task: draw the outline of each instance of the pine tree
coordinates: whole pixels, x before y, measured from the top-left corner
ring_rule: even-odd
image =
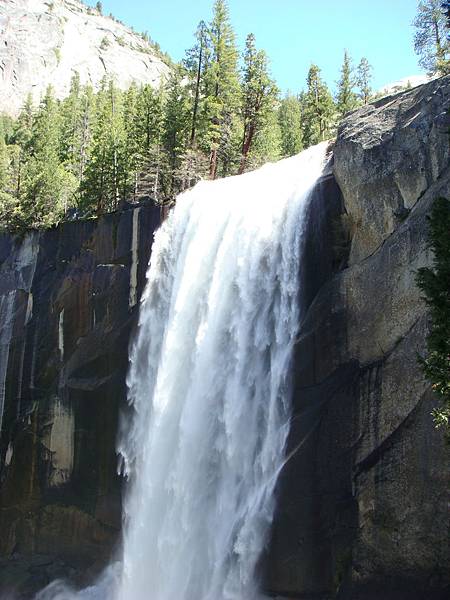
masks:
[[[244,63],[242,93],[242,116],[244,125],[239,173],[243,173],[256,135],[268,124],[270,115],[274,112],[278,91],[273,80],[269,77],[266,53],[262,50],[257,50],[255,44],[255,38],[253,34],[248,34],[246,42],[246,49],[244,55]]]
[[[0,119],[0,228],[5,228],[12,230],[21,229],[26,221],[21,204],[14,195],[15,186],[11,177],[11,167],[13,154],[19,146],[6,145],[6,140],[8,136],[7,131],[7,125],[5,119]],[[11,129],[9,133],[13,134]]]
[[[13,118],[5,114],[0,114],[0,132],[2,132],[6,144],[8,145],[12,143],[12,138],[13,138],[15,122]]]
[[[246,168],[251,169],[257,168],[268,162],[272,162],[278,160],[282,157],[282,149],[281,132],[278,120],[278,114],[276,109],[267,113],[267,117],[263,126],[257,131],[253,140],[252,147],[246,162]]]
[[[61,124],[61,144],[60,155],[65,168],[75,176],[78,182],[78,187],[82,186],[83,178],[87,160],[87,150],[91,134],[91,129],[93,114],[93,92],[90,86],[81,89],[79,74],[77,73],[72,78],[71,85],[68,97],[62,103],[60,108]]]
[[[436,426],[445,426],[450,438],[450,292],[449,288],[450,276],[450,242],[449,238],[450,222],[450,200],[441,197],[435,200],[431,213],[428,241],[434,255],[432,268],[427,267],[419,269],[416,275],[416,281],[430,310],[431,324],[427,342],[428,356],[418,359],[425,375],[441,403],[440,407],[435,410],[433,414]]]
[[[301,95],[303,134],[303,140],[306,147],[316,144],[332,136],[334,129],[334,120],[336,109],[331,95],[325,83],[320,76],[321,72],[319,66],[312,64],[309,70],[307,78],[307,89],[305,93]]]
[[[180,155],[179,166],[173,171],[173,178],[177,191],[183,191],[194,185],[200,180],[208,178],[209,166],[209,162],[208,157],[198,150],[188,147],[184,154]]]
[[[125,159],[125,134],[122,110],[122,95],[115,85],[113,81],[104,79],[95,99],[95,119],[90,146],[88,150],[89,158],[82,187],[83,203],[89,210],[95,209],[98,214],[106,211],[113,210],[117,207],[120,195],[127,175]]]
[[[356,83],[359,90],[359,97],[365,106],[369,103],[372,94],[371,83],[370,85],[372,74],[371,76],[372,68],[367,59],[363,57],[360,62],[357,68]]]
[[[222,161],[221,175],[226,175],[229,171],[233,149],[233,138],[236,131],[235,122],[239,106],[239,83],[237,66],[238,56],[235,40],[235,36],[229,20],[229,13],[227,3],[223,0],[216,0],[213,7],[213,18],[208,28],[209,42],[211,49],[211,61],[206,73],[205,90],[207,96],[206,107],[210,124],[209,136],[210,154],[210,175],[213,179],[217,176],[219,169],[219,157]]]
[[[6,192],[9,188],[9,158],[8,153],[3,126],[0,126],[0,191],[4,191]]]
[[[162,142],[164,123],[163,108],[164,98],[163,89],[156,91],[149,85],[143,85],[139,91],[137,101],[137,111],[135,121],[135,129],[141,153],[141,164],[138,185],[143,195],[150,195],[159,203],[161,194],[168,193],[168,166]]]
[[[60,118],[58,105],[54,97],[51,87],[49,87],[33,120],[32,133],[29,143],[30,157],[25,165],[22,188],[20,198],[27,215],[27,224],[35,227],[48,226],[58,221],[72,202],[71,197],[76,189],[76,181],[72,174],[66,171],[61,163],[59,155],[60,145]]]
[[[167,87],[167,97],[165,105],[163,138],[165,151],[166,151],[171,172],[171,181],[170,192],[173,197],[180,189],[177,183],[175,174],[181,165],[182,158],[185,154],[189,144],[189,138],[191,121],[190,106],[188,92],[182,81],[185,74],[181,67],[172,71]]]
[[[81,114],[81,129],[79,139],[80,144],[79,149],[79,159],[78,164],[79,168],[78,175],[79,189],[82,189],[86,169],[89,156],[88,155],[92,136],[92,132],[94,120],[95,100],[94,92],[91,85],[87,85],[83,87],[81,98],[81,106],[80,110]]]
[[[16,198],[20,197],[22,189],[22,176],[24,168],[30,156],[30,142],[32,135],[32,130],[34,118],[34,112],[31,94],[28,94],[23,107],[15,124],[11,142],[16,146],[17,150],[14,162],[14,194]]]
[[[280,128],[281,140],[281,150],[282,156],[287,157],[294,155],[300,152],[303,148],[302,133],[301,106],[297,97],[288,93],[281,101],[278,112],[278,120]]]
[[[357,97],[353,90],[354,86],[354,82],[352,72],[351,60],[347,51],[345,49],[343,63],[341,69],[341,76],[338,82],[336,101],[336,107],[340,118],[344,118],[345,114],[357,107]]]
[[[187,55],[184,61],[184,65],[188,73],[192,98],[190,145],[191,149],[195,146],[197,132],[199,124],[199,119],[201,115],[201,101],[204,96],[204,75],[206,71],[209,60],[210,52],[206,23],[202,20],[199,24],[195,35],[196,43],[191,49],[187,51]]]
[[[446,16],[442,8],[442,0],[420,0],[418,4],[418,11],[413,23],[416,30],[414,38],[414,48],[416,53],[419,57],[419,64],[431,74],[438,73],[442,75],[450,72],[450,62],[449,57],[450,43],[447,37],[447,27]]]
[[[124,136],[123,166],[124,176],[122,180],[121,198],[126,199],[132,198],[135,201],[137,193],[139,172],[142,166],[142,154],[140,128],[140,119],[138,113],[138,90],[134,81],[129,88],[123,93],[123,114]]]

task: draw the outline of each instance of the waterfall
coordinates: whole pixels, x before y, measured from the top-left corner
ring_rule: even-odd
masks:
[[[127,380],[129,408],[119,443],[122,470],[129,480],[124,506],[123,552],[121,562],[109,570],[96,585],[75,595],[79,598],[112,598],[119,600],[252,600],[262,597],[258,588],[258,562],[267,539],[274,509],[274,487],[282,465],[289,424],[289,367],[299,323],[299,276],[304,218],[309,192],[322,171],[327,146],[325,142],[296,156],[249,173],[212,182],[205,181],[179,196],[177,204],[155,236],[146,288],[141,302],[138,331],[130,353],[130,366]],[[71,596],[54,588],[38,598],[67,598]]]

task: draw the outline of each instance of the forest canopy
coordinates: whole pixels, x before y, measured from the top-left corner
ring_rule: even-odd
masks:
[[[363,56],[356,66],[345,49],[334,95],[324,81],[319,65],[311,64],[300,93],[281,95],[271,74],[269,58],[250,32],[242,52],[238,49],[226,0],[215,0],[211,20],[198,23],[193,44],[179,65],[173,65],[168,79],[158,90],[146,85],[133,84],[128,90],[121,91],[112,79],[105,77],[97,91],[88,85],[81,86],[78,74],[74,75],[68,96],[62,101],[56,99],[50,86],[38,106],[34,106],[29,96],[18,118],[0,117],[0,226],[13,230],[50,226],[66,218],[85,217],[115,210],[121,201],[136,202],[144,198],[151,198],[158,203],[171,202],[178,193],[190,187],[200,179],[222,177],[244,172],[267,162],[290,156],[309,146],[334,137],[339,121],[350,111],[373,100],[372,68],[367,58]],[[425,41],[425,32],[435,13],[426,11],[436,0],[419,3],[416,44],[423,54],[434,47]],[[434,48],[434,68],[431,55],[423,58],[431,69],[444,69],[446,55]]]

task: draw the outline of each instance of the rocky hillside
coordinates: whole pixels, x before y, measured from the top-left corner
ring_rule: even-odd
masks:
[[[150,44],[141,37],[122,24],[91,9],[76,0],[1,0],[0,5],[0,111],[16,116],[30,90],[37,103],[50,83],[59,99],[68,93],[72,75],[78,71],[82,85],[90,82],[95,88],[105,75],[113,76],[120,88],[125,89],[133,82],[148,83],[156,87],[168,74],[170,70]]]

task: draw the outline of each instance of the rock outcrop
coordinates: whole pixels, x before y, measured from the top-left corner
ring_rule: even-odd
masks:
[[[278,509],[264,566],[266,589],[275,595],[308,600],[442,600],[448,597],[450,581],[448,523],[449,452],[442,432],[435,430],[430,414],[436,402],[417,364],[417,353],[424,353],[428,325],[426,308],[414,281],[414,271],[433,260],[426,242],[428,214],[435,196],[450,197],[449,134],[450,81],[447,77],[377,102],[349,115],[340,129],[334,151],[333,173],[324,176],[317,186],[310,206],[302,274],[303,317],[294,363],[294,406],[287,461],[278,485]],[[25,594],[57,576],[89,578],[109,558],[120,528],[120,481],[116,475],[115,440],[119,406],[125,402],[128,344],[137,314],[137,301],[143,286],[153,232],[160,220],[157,209],[145,206],[93,220],[68,223],[43,233],[31,232],[22,239],[0,236],[0,413],[2,417],[0,440],[0,589],[13,586]]]
[[[268,563],[267,587],[273,592],[306,599],[379,600],[430,600],[447,598],[450,588],[450,558],[448,528],[449,451],[441,431],[435,431],[430,414],[436,402],[417,364],[417,353],[424,354],[428,323],[426,310],[413,276],[418,267],[430,264],[432,258],[426,242],[426,217],[436,196],[450,197],[449,124],[450,76],[372,104],[349,115],[340,128],[334,150],[334,177],[343,195],[333,183],[316,192],[311,209],[310,244],[315,248],[320,238],[322,251],[306,253],[306,281],[315,282],[315,289],[308,288],[307,307],[297,347],[293,422],[289,449],[292,453],[280,482],[278,510]]]
[[[139,297],[144,284],[153,233],[160,221],[159,208],[144,205],[119,213],[109,214],[99,219],[68,223],[44,232],[29,232],[23,239],[0,235],[0,412],[0,590],[13,588],[15,592],[37,589],[57,576],[91,575],[109,559],[121,527],[121,481],[117,475],[116,436],[119,407],[125,405],[129,339],[137,317]]]
[[[39,101],[50,84],[57,98],[61,99],[68,94],[71,79],[75,72],[79,72],[81,84],[91,83],[96,89],[105,75],[112,77],[121,89],[127,89],[133,81],[139,84],[150,84],[156,88],[168,76],[170,69],[157,54],[155,50],[147,41],[124,25],[89,8],[77,0],[3,0],[0,4],[0,111],[16,117],[30,91],[36,105]]]

